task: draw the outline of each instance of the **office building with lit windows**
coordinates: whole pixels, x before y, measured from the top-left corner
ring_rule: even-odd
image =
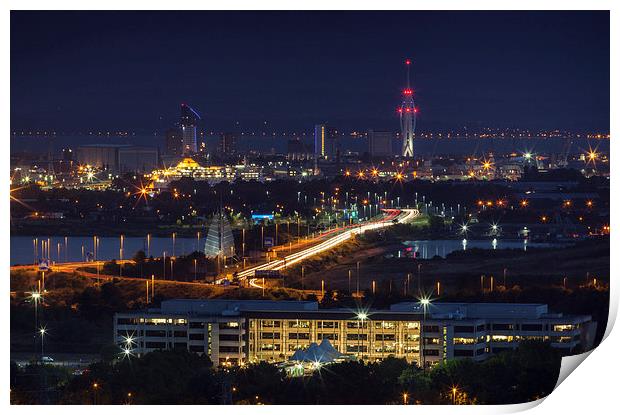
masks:
[[[313,343],[321,343],[325,338],[339,352],[357,359],[375,361],[391,357],[404,358],[421,366],[430,366],[449,359],[469,358],[480,361],[495,353],[514,348],[523,340],[538,340],[548,342],[566,354],[592,348],[596,326],[589,316],[571,316],[550,312],[545,304],[471,303],[431,303],[424,305],[417,302],[398,303],[385,310],[319,309],[317,302],[301,301],[224,300],[180,299],[163,301],[160,308],[143,311],[118,313],[114,320],[114,341],[122,347],[131,338],[132,353],[143,354],[154,350],[181,348],[208,355],[215,364],[235,364],[263,361],[278,363],[290,360],[296,351],[306,349]]]
[[[195,110],[185,104],[181,104],[181,116],[179,124],[181,134],[183,150],[183,155],[189,155],[197,153],[198,150],[197,145],[197,124],[200,117]]]

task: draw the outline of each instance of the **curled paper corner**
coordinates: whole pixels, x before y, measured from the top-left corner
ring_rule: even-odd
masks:
[[[524,412],[532,409],[543,403],[558,387],[595,349],[590,350],[590,351],[577,355],[563,357],[561,361],[560,373],[559,374],[558,379],[554,387],[552,392],[548,395],[537,400],[518,404],[498,406],[499,412],[502,413],[509,413]]]
[[[577,355],[563,357],[561,363],[560,373],[554,389],[555,390],[583,361],[605,341],[611,332],[615,324],[618,308],[618,295],[610,295],[608,314],[608,318],[604,334],[601,342],[592,349],[584,353]]]
[[[592,349],[586,352],[581,354],[563,357],[561,363],[560,372],[554,390],[580,365],[584,360],[602,344],[609,335],[615,323],[618,306],[617,299],[611,298],[610,300],[607,325],[601,342]]]
[[[581,364],[596,348],[586,352],[578,355],[566,356],[562,358],[561,363],[560,371],[554,390],[557,389],[560,384]]]
[[[510,414],[528,411],[538,406],[544,402],[549,395],[541,398],[533,401],[523,402],[524,403],[508,404],[484,405],[476,406],[476,410],[475,410],[477,414]]]
[[[610,295],[608,318],[607,324],[601,343],[608,337],[615,324],[617,314],[618,310],[618,296],[616,295]],[[611,294],[611,289],[609,293]]]
[[[546,400],[547,396],[533,401],[516,404],[508,405],[503,405],[499,407],[505,409],[504,413],[511,413],[524,412],[532,409],[540,405]]]

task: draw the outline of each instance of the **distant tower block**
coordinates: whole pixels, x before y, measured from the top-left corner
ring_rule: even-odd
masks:
[[[415,106],[413,95],[413,91],[410,85],[410,68],[411,62],[408,58],[405,62],[407,70],[407,82],[406,87],[403,91],[403,100],[398,110],[400,116],[401,134],[403,141],[402,156],[410,158],[413,157],[413,141],[416,124],[416,115],[418,110]]]
[[[223,212],[220,210],[214,214],[208,232],[204,250],[206,258],[217,258],[219,264],[219,261],[224,262],[226,258],[234,256],[234,239],[232,233],[231,227]]]
[[[197,153],[197,128],[198,120],[200,120],[200,116],[189,106],[185,104],[181,104],[181,111],[180,128],[184,155],[191,155]]]

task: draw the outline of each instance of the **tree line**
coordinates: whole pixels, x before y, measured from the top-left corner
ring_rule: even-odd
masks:
[[[403,359],[388,358],[379,362],[367,363],[354,361],[324,365],[306,377],[290,377],[275,365],[264,362],[237,367],[225,367],[215,368],[208,358],[185,350],[155,351],[139,357],[119,355],[119,349],[111,350],[102,361],[92,364],[79,375],[54,366],[35,364],[23,368],[11,363],[11,402],[15,404],[55,403],[60,404],[514,404],[539,399],[551,393],[558,379],[561,355],[546,342],[523,342],[517,350],[503,352],[479,363],[470,359],[449,360],[424,371]]]

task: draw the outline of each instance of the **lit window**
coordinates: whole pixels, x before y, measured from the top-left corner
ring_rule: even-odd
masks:
[[[471,338],[455,337],[453,340],[455,345],[458,344],[466,345],[467,344],[473,344],[475,343],[475,339]]]
[[[554,325],[553,327],[553,331],[570,331],[575,329],[576,327],[575,325],[567,324],[563,325]]]

